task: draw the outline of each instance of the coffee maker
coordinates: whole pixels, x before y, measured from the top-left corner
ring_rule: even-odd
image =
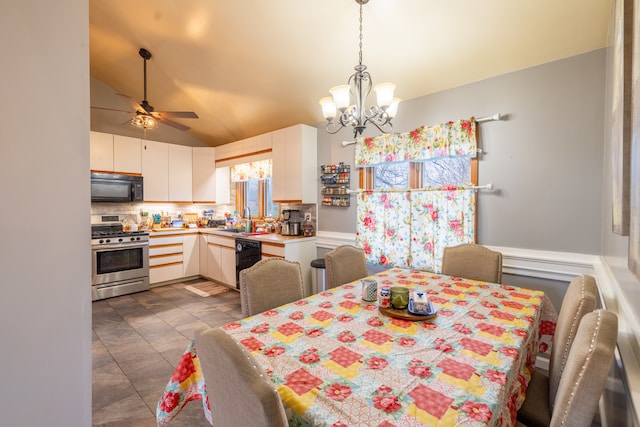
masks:
[[[296,236],[302,234],[301,219],[301,215],[299,210],[292,210],[288,209],[286,210],[282,210],[282,221],[280,227],[280,234],[287,236]]]

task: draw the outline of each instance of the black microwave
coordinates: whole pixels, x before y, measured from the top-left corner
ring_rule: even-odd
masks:
[[[98,173],[91,173],[91,202],[143,202],[143,177],[139,176],[118,174]]]

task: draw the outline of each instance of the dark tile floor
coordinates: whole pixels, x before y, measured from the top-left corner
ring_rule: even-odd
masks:
[[[93,426],[126,427],[156,427],[155,412],[157,403],[182,354],[194,335],[195,330],[204,326],[216,327],[242,318],[239,293],[233,290],[209,297],[202,297],[184,289],[185,284],[204,283],[205,279],[158,287],[149,291],[93,302],[93,341],[92,346],[93,368]],[[192,401],[168,424],[173,427],[209,426],[204,417],[200,401]]]

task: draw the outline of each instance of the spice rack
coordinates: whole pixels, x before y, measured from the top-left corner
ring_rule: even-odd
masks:
[[[321,192],[323,196],[322,206],[345,207],[350,206],[350,198],[348,191],[350,184],[350,166],[341,162],[337,165],[320,165],[320,171],[321,175],[320,178],[323,186]]]

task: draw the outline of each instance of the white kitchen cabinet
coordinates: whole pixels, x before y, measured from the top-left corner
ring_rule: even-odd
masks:
[[[317,129],[306,125],[296,125],[272,132],[272,196],[274,202],[303,203],[317,203]]]
[[[208,244],[207,261],[207,276],[214,280],[230,286],[235,287],[235,239],[213,235],[209,235],[207,239]]]
[[[113,135],[113,172],[135,173],[142,174],[142,162],[141,139],[118,135]]]
[[[90,169],[96,171],[141,174],[142,170],[141,151],[141,140],[136,138],[91,131],[90,136]]]
[[[257,137],[251,137],[249,138],[244,139],[241,141],[242,147],[242,154],[245,155],[249,154],[254,153],[256,152],[257,142]]]
[[[90,169],[93,171],[101,171],[112,172],[114,169],[113,146],[113,134],[91,131],[90,134]]]
[[[229,143],[216,147],[217,148],[216,152],[216,156],[218,160],[223,159],[227,159],[237,157],[243,155],[243,145],[242,140],[230,143]]]
[[[209,277],[208,274],[208,248],[207,235],[198,233],[199,255],[199,274],[205,277]]]
[[[192,202],[192,147],[173,144],[168,144],[168,200],[172,202]]]
[[[221,256],[221,246],[213,243],[208,243],[207,252],[207,277],[215,281],[222,282]]]
[[[149,248],[149,278],[150,284],[152,284],[179,279],[183,277],[183,235],[178,235],[164,236],[150,235]]]
[[[194,203],[212,203],[216,201],[216,169],[215,165],[216,153],[215,147],[193,147],[192,164],[192,199]]]
[[[144,201],[169,201],[169,144],[155,141],[146,140],[142,142],[142,173],[144,180]]]
[[[199,247],[199,238],[198,234],[195,233],[191,234],[183,235],[183,240],[182,244],[183,250],[183,277],[199,276],[200,270],[199,262],[200,264]]]
[[[236,286],[236,271],[235,248],[223,247],[221,249],[221,257],[222,283],[224,283],[235,288]]]
[[[216,176],[215,180],[216,190],[216,200],[215,200],[217,204],[230,204],[230,188],[231,184],[230,179],[230,167],[220,167],[215,170]]]
[[[267,151],[272,149],[272,132],[269,132],[264,134],[256,136],[256,151],[259,152]]]

